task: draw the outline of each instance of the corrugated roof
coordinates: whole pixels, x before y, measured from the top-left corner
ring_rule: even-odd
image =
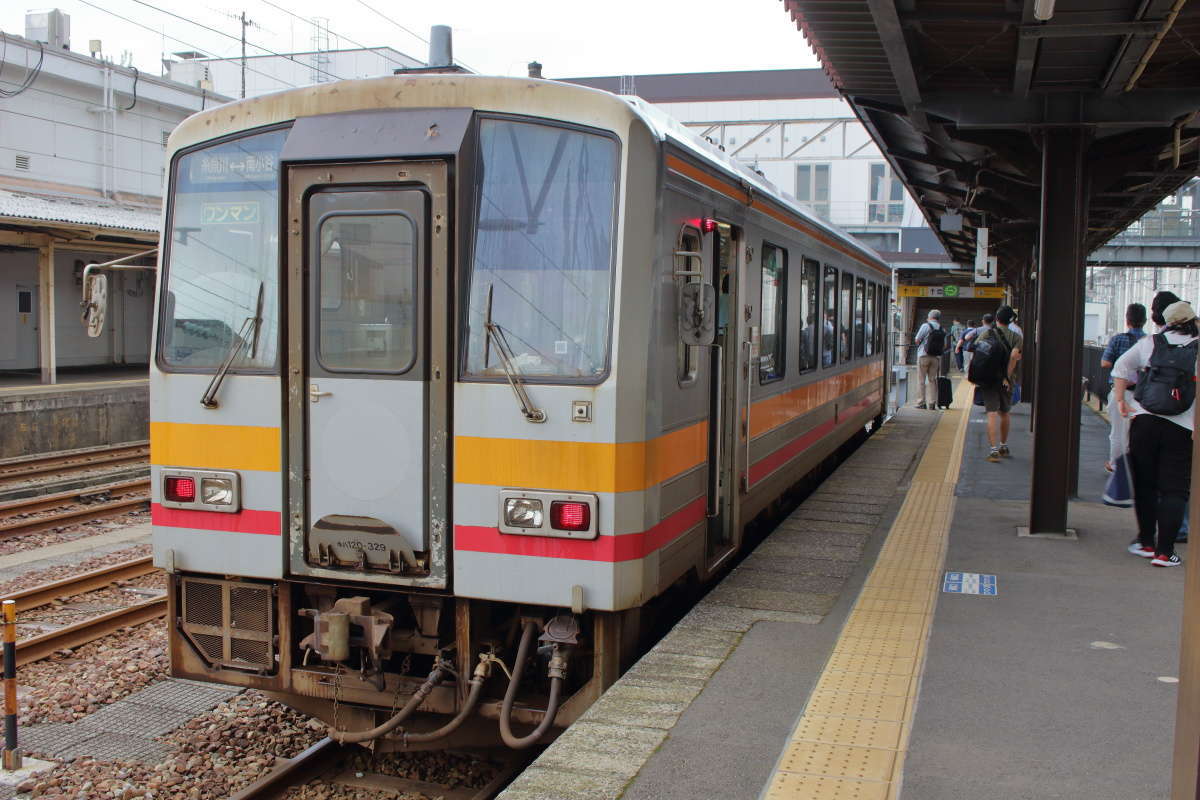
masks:
[[[142,206],[127,206],[96,200],[54,197],[17,192],[0,189],[0,222],[6,219],[64,223],[68,225],[147,233],[158,233],[160,221],[160,211]]]

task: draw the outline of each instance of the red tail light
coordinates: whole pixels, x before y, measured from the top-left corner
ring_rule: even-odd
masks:
[[[716,230],[718,225],[717,219],[709,218],[703,218],[701,221],[701,230],[705,233],[710,233]]]
[[[190,477],[166,477],[164,484],[164,490],[165,498],[171,502],[187,503],[196,500],[196,487],[194,479]]]
[[[586,531],[590,526],[590,507],[584,502],[572,502],[556,501],[551,504],[550,518],[552,527],[559,530],[570,531]]]

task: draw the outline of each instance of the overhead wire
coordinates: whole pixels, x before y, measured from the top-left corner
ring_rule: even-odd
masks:
[[[198,53],[202,54],[209,58],[220,59],[217,55],[208,53],[205,49],[189,42],[167,34],[152,27],[138,22],[87,0],[76,0],[76,1],[155,34],[183,45]],[[278,77],[247,66],[248,71],[278,82],[290,88],[297,88],[297,85]]]
[[[155,5],[144,0],[133,0],[131,1],[151,9],[230,39],[241,44],[244,40],[246,45],[262,51],[266,53],[295,63],[337,80],[343,80],[342,77],[311,64],[306,64],[285,54],[279,53],[240,37],[201,23]]]
[[[334,36],[364,50],[376,52],[386,60],[403,68],[407,68],[410,66],[389,56],[385,53],[379,52],[384,47],[370,47],[342,34],[327,28],[328,32]],[[259,0],[263,3],[287,14],[307,24],[314,24],[312,19],[306,18],[270,0]]]
[[[39,56],[37,64],[30,70],[27,66],[28,73],[15,90],[0,89],[0,97],[11,99],[26,91],[34,82],[41,71],[45,54],[44,43],[38,42],[39,50]],[[0,53],[0,70],[6,62],[8,41],[7,34],[0,30],[0,36],[3,40],[3,49]]]
[[[430,44],[429,40],[406,27],[367,3],[363,0],[357,0],[359,4],[371,11],[383,19],[401,30],[418,39],[426,45]],[[474,72],[479,72],[462,60],[456,60],[458,64]]]

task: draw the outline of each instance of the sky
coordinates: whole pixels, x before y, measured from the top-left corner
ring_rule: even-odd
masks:
[[[313,17],[327,17],[334,47],[390,46],[424,62],[428,52],[427,40],[431,25],[444,24],[453,27],[455,60],[481,73],[524,76],[528,61],[541,61],[546,78],[609,75],[815,67],[819,64],[801,33],[794,26],[780,0],[609,0],[600,3],[593,0],[448,0],[421,3],[391,0],[232,0],[239,5],[221,5],[224,0],[62,0],[54,6],[25,6],[17,0],[3,0],[0,4],[0,30],[24,36],[26,11],[57,7],[71,16],[71,50],[87,54],[90,40],[100,38],[106,58],[131,64],[150,74],[161,74],[160,58],[173,52],[194,49],[216,57],[240,54],[240,23],[234,18],[243,13],[255,24],[247,29],[248,54],[263,53],[254,43],[279,53],[313,49]]]

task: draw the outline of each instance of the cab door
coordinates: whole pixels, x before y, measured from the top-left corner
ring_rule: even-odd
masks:
[[[293,572],[405,585],[444,586],[447,479],[446,305],[446,172],[443,163],[294,167],[289,171],[290,223],[293,227],[289,269],[289,502]]]

